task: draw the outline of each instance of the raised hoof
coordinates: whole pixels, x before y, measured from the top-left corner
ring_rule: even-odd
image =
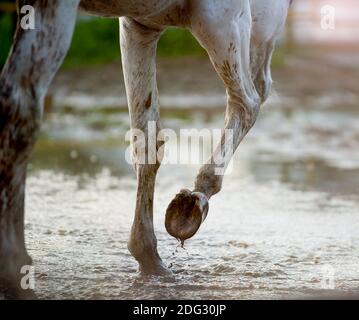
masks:
[[[198,192],[192,192],[188,190],[181,190],[180,192],[170,204],[167,209],[166,214],[165,225],[166,229],[169,234],[182,242],[194,236],[205,219],[207,215],[209,206],[207,197],[203,194]]]

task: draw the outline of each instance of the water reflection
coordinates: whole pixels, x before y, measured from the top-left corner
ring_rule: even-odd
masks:
[[[211,200],[209,216],[199,234],[186,244],[186,251],[176,248],[179,244],[167,234],[164,227],[164,213],[169,202],[180,188],[192,186],[197,166],[171,165],[161,167],[157,183],[155,202],[155,223],[160,253],[175,275],[175,281],[138,278],[136,264],[125,247],[133,217],[136,183],[132,167],[125,162],[124,134],[128,128],[127,115],[123,113],[98,116],[55,114],[49,116],[32,159],[27,190],[27,242],[37,268],[37,290],[40,298],[142,299],[228,299],[301,297],[359,293],[359,280],[357,272],[359,247],[359,207],[358,188],[359,168],[357,154],[352,151],[358,146],[359,129],[356,110],[343,108],[334,112],[313,108],[291,110],[278,108],[264,111],[256,127],[240,148],[230,175],[226,176],[223,191]],[[191,118],[168,112],[164,118],[164,125],[175,129],[197,127],[221,128],[223,114],[214,114],[209,117]],[[333,277],[334,289],[325,287],[327,277]]]

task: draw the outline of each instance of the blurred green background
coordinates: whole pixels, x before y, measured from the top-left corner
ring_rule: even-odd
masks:
[[[89,19],[79,19],[77,23],[72,44],[64,64],[65,67],[74,66],[80,66],[85,63],[88,64],[98,64],[110,62],[117,59],[120,55],[119,42],[119,34],[118,19],[94,18]],[[196,55],[204,55],[204,51],[188,31],[182,29],[170,28],[161,38],[158,48],[158,56]]]
[[[64,67],[83,66],[106,63],[119,59],[120,54],[119,43],[118,19],[93,18],[79,17],[77,23],[72,44],[65,61]],[[161,39],[158,48],[158,55],[168,57],[182,55],[205,55],[204,51],[188,31],[181,29],[173,28],[169,28]],[[0,44],[1,48],[0,60],[0,64],[4,64],[6,58],[12,41],[13,31],[13,23],[11,14],[6,13],[1,15],[0,20],[1,40]]]
[[[118,19],[97,18],[85,16],[80,16],[77,23],[72,44],[62,68],[80,67],[108,63],[118,60],[120,56]],[[205,56],[206,54],[204,50],[187,30],[175,28],[169,28],[160,39],[158,50],[158,57],[195,56]],[[12,14],[8,13],[2,13],[0,17],[0,28],[1,32],[0,37],[0,66],[4,64],[12,41],[14,20]],[[274,58],[274,65],[281,64],[284,55],[278,50]]]
[[[1,15],[0,13],[0,66],[3,65],[8,53],[9,48],[11,45],[13,33],[13,16],[10,14],[6,14],[2,13]]]

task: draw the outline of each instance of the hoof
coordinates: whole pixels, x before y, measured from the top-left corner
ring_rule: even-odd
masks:
[[[140,265],[139,269],[141,276],[146,277],[152,276],[161,277],[166,277],[172,278],[173,274],[171,270],[167,268],[161,260],[157,262],[149,264],[140,264]]]
[[[4,299],[7,300],[34,300],[38,299],[34,291],[29,289],[28,290],[24,290],[18,287],[14,286],[0,285],[0,300]]]
[[[150,239],[135,240],[136,236],[132,234],[128,244],[128,248],[132,256],[136,259],[139,264],[139,271],[142,276],[171,276],[172,272],[166,267],[159,255],[156,248],[157,244],[155,243],[157,242],[155,238],[152,241],[152,245],[148,246],[143,245],[144,243],[148,244],[151,243]]]
[[[17,258],[16,260],[5,256],[0,256],[0,261],[3,262],[0,268],[0,299],[13,300],[36,300],[37,298],[35,292],[29,288],[30,289],[23,289],[21,286],[22,275],[20,271],[22,266],[28,265],[32,265],[32,260],[30,256],[25,252],[21,252],[13,255]]]
[[[194,236],[207,216],[209,206],[207,197],[201,193],[197,192],[192,192],[188,190],[181,190],[180,192],[170,204],[166,212],[165,226],[168,233],[183,243],[186,240]]]

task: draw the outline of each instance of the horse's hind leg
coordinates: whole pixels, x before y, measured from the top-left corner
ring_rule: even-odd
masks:
[[[12,50],[0,78],[0,290],[4,293],[16,298],[32,297],[32,292],[21,287],[21,267],[31,264],[31,259],[27,253],[24,238],[24,213],[25,179],[28,160],[33,147],[40,124],[42,113],[43,98],[54,75],[61,63],[68,49],[73,31],[79,0],[54,0],[50,1],[40,0],[20,0],[19,5],[33,5],[35,14],[35,29],[23,30],[19,23],[16,33]]]
[[[272,84],[271,69],[271,65],[272,55],[275,48],[275,43],[283,29],[285,25],[286,20],[290,4],[290,1],[266,0],[266,5],[263,5],[263,0],[251,0],[251,9],[253,22],[251,36],[251,65],[252,77],[257,90],[261,98],[261,102],[264,103],[269,96]]]

